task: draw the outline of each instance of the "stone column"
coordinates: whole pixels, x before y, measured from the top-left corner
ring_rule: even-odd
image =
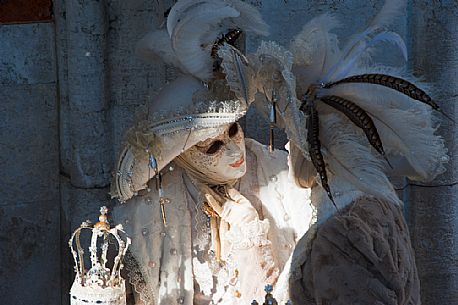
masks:
[[[85,0],[81,1],[66,1],[67,33],[68,103],[68,108],[69,137],[72,144],[70,156],[72,162],[68,169],[72,186],[84,188],[103,187],[107,185],[109,181],[112,161],[111,156],[111,136],[109,126],[107,91],[106,83],[108,62],[106,56],[107,17],[106,12],[106,1]]]
[[[410,226],[413,243],[416,253],[416,261],[421,282],[422,300],[422,305],[443,305],[458,304],[458,182],[457,150],[458,140],[457,125],[438,113],[441,125],[438,131],[445,139],[451,158],[445,173],[430,183],[426,184],[411,183],[409,188],[410,216]],[[438,102],[443,110],[458,122],[458,115],[457,106],[458,97],[458,3],[454,1],[437,1],[415,0],[411,2],[409,15],[410,27],[410,40],[412,67],[415,75],[420,77],[432,85],[433,96]]]

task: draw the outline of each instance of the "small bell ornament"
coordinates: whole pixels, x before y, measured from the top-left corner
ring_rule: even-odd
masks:
[[[107,219],[108,208],[102,207],[100,211],[99,221],[93,225],[88,221],[83,222],[79,228],[74,231],[69,241],[69,245],[74,259],[76,275],[75,279],[70,291],[71,305],[87,305],[94,304],[125,305],[126,301],[125,280],[122,278],[120,273],[123,266],[122,261],[131,242],[120,224],[111,229]],[[91,234],[89,250],[91,266],[85,267],[84,252],[80,238],[82,232],[87,232]],[[112,261],[107,258],[109,246],[116,247],[117,254]]]

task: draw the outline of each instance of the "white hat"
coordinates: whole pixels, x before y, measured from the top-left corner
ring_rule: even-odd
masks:
[[[268,28],[257,9],[250,5],[239,0],[179,0],[171,9],[167,21],[167,29],[158,30],[148,34],[137,44],[137,53],[143,58],[148,60],[155,57],[159,57],[165,62],[181,69],[184,73],[192,75],[202,80],[206,81],[212,78],[214,58],[212,54],[215,42],[224,41],[223,37],[233,30],[238,30],[259,35],[268,35]]]
[[[213,90],[209,90],[198,80],[189,76],[185,76],[178,79],[168,85],[153,102],[151,107],[154,111],[147,121],[141,122],[129,130],[126,135],[126,143],[119,158],[116,175],[112,184],[111,195],[118,198],[122,202],[128,200],[140,190],[147,188],[147,182],[167,165],[172,160],[186,150],[201,141],[217,136],[222,133],[228,124],[235,122],[246,113],[246,105],[238,100],[226,98],[232,94],[223,86],[218,86],[217,81],[213,86]]]

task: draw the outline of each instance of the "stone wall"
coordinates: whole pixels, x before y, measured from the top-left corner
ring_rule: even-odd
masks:
[[[408,199],[410,203],[410,226],[412,239],[416,254],[416,261],[422,287],[422,304],[458,304],[458,135],[457,124],[443,118],[439,132],[445,138],[451,159],[447,167],[447,172],[428,184],[409,183],[408,192]],[[458,1],[432,1],[414,0],[410,6],[409,19],[411,33],[410,40],[412,69],[415,75],[421,77],[431,83],[434,89],[434,97],[445,111],[458,122],[458,15]]]
[[[60,273],[60,218],[61,204],[59,190],[59,137],[57,83],[56,74],[54,25],[49,23],[5,25],[0,26],[0,130],[0,294],[3,304],[47,304],[47,300],[53,300],[54,305],[60,297],[61,292]]]
[[[133,55],[135,42],[150,30],[159,26],[164,21],[163,12],[175,1],[115,0],[54,0],[54,22],[0,25],[0,92],[3,99],[0,105],[0,164],[3,174],[0,179],[0,293],[8,304],[67,304],[69,286],[74,278],[67,243],[70,232],[85,219],[94,219],[100,205],[113,206],[108,194],[111,172],[126,128],[144,115],[145,104],[175,75],[174,69],[159,62],[144,64]],[[445,121],[439,131],[446,137],[452,159],[448,172],[429,185],[420,185],[400,180],[397,184],[405,202],[422,283],[423,305],[458,305],[458,267],[456,263],[458,256],[458,202],[456,154],[457,136],[455,125]],[[415,74],[432,83],[438,100],[445,110],[458,120],[454,105],[457,101],[458,46],[458,3],[454,1],[410,1],[408,16],[394,26],[407,39],[410,57],[409,66]],[[336,14],[343,26],[337,32],[344,37],[362,28],[381,6],[383,1],[291,0],[251,0],[260,10],[271,27],[271,39],[286,45],[309,19],[324,12]],[[267,123],[251,111],[245,123],[247,135],[267,143]],[[253,52],[260,40],[248,36],[247,49]],[[378,55],[383,60],[396,64],[395,53]],[[277,130],[278,148],[285,142],[284,134]]]

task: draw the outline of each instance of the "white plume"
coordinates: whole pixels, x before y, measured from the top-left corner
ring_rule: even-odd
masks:
[[[350,84],[333,89],[330,93],[347,99],[357,104],[367,112],[373,119],[387,154],[404,156],[415,171],[414,176],[409,173],[398,173],[402,174],[408,174],[411,179],[419,181],[429,181],[445,171],[443,164],[448,161],[447,152],[443,139],[435,134],[436,130],[431,119],[431,112],[430,107],[387,88],[372,85]]]
[[[161,58],[165,63],[175,65],[178,63],[178,59],[173,51],[170,38],[166,30],[164,29],[162,30],[158,30],[147,34],[137,43],[135,52],[137,56],[146,61],[154,61]]]
[[[396,18],[400,17],[405,13],[407,5],[407,0],[386,0],[382,8],[375,17],[370,24],[369,27],[385,27],[390,25],[394,22]]]
[[[322,149],[330,176],[330,182],[331,192],[333,189],[333,177],[349,182],[358,190],[370,195],[396,203],[400,202],[388,178],[384,172],[384,167],[383,160],[375,157],[368,146],[360,143],[362,138],[360,133],[356,132],[354,128],[344,120],[343,116],[339,114],[328,114],[320,116],[320,130],[322,130],[320,137],[322,145]]]
[[[299,91],[297,96],[302,96],[311,83],[317,83],[322,75],[328,70],[330,65],[336,61],[340,53],[337,36],[329,31],[339,26],[335,18],[328,14],[324,14],[313,19],[304,26],[302,30],[293,40],[290,46],[290,50],[294,56],[294,64],[293,71],[296,77]]]
[[[355,39],[349,42],[344,49],[341,56],[327,72],[324,77],[321,78],[320,82],[326,83],[338,80],[348,76],[350,71],[357,65],[364,54],[368,54],[366,53],[377,44],[381,42],[389,42],[399,47],[406,61],[407,61],[407,48],[402,38],[396,33],[375,28],[376,29],[371,28],[357,35]]]
[[[223,19],[237,17],[241,14],[233,8],[226,5],[219,5],[222,3],[206,3],[195,8],[186,15],[177,25],[173,30],[172,37],[172,48],[182,64],[189,73],[203,80],[207,80],[211,77],[213,69],[213,59],[211,55],[213,44],[223,32],[227,31],[229,27],[225,26],[222,31],[220,27]]]
[[[181,0],[177,2],[176,2],[170,10],[167,19],[167,30],[170,36],[172,36],[172,34],[173,30],[177,24],[189,8],[191,8],[195,6],[209,1],[204,0],[204,1],[201,0]]]
[[[244,32],[249,32],[261,35],[268,35],[268,27],[257,10],[252,6],[239,0],[180,0],[171,8],[167,21],[167,30],[156,31],[145,36],[138,44],[137,52],[143,59],[150,60],[160,57],[167,63],[172,64],[180,69],[183,73],[192,75],[205,81],[212,77],[214,59],[211,54],[214,44],[231,30],[238,29]]]
[[[251,32],[262,35],[267,34],[268,27],[263,21],[259,12],[253,7],[238,0],[181,0],[172,8],[167,23],[168,31],[171,37],[172,43],[172,48],[177,57],[187,72],[203,80],[207,80],[212,76],[214,60],[211,55],[213,44],[220,38],[231,30],[235,29],[239,29],[243,32]]]
[[[254,33],[258,35],[266,36],[269,35],[269,27],[264,21],[259,11],[253,6],[249,4],[239,0],[224,0],[228,3],[238,11],[240,12],[240,18],[237,19],[234,25],[246,31]]]
[[[317,97],[325,95],[335,95],[354,102],[369,114],[374,121],[388,159],[396,157],[396,161],[401,159],[405,161],[395,174],[406,175],[413,180],[428,181],[445,171],[444,163],[448,161],[447,150],[441,137],[435,134],[436,128],[433,119],[431,107],[389,88],[372,84],[340,84],[330,89],[320,88],[320,84],[339,80],[350,75],[373,73],[387,74],[399,77],[414,83],[418,82],[405,77],[397,71],[377,66],[367,66],[365,61],[374,47],[378,46],[380,42],[388,42],[398,46],[406,60],[407,49],[403,40],[399,35],[386,29],[389,24],[405,10],[406,1],[387,0],[379,13],[365,30],[351,37],[340,51],[336,34],[330,33],[338,24],[331,15],[323,15],[311,20],[295,38],[289,47],[294,56],[293,72],[296,78],[296,94],[300,99],[312,85],[317,85]],[[349,120],[345,115],[331,107],[317,101],[320,122],[320,136],[323,156],[326,163],[331,191],[357,196],[358,191],[394,202],[400,203],[386,173],[390,170],[387,163],[376,150],[372,148],[362,130]],[[329,203],[329,209],[333,205],[327,198],[325,191],[321,190],[321,202]],[[345,203],[345,198],[334,193],[337,205]]]
[[[392,23],[395,19],[405,12],[406,4],[406,0],[386,0],[384,5],[380,11],[365,30],[351,37],[343,49],[340,57],[334,64],[330,70],[322,77],[320,81],[325,83],[337,80],[347,76],[349,71],[359,62],[363,55],[367,55],[367,52],[376,45],[381,42],[386,42],[391,43],[399,47],[403,55],[405,60],[407,60],[407,48],[402,38],[396,33],[386,30],[386,27]]]

